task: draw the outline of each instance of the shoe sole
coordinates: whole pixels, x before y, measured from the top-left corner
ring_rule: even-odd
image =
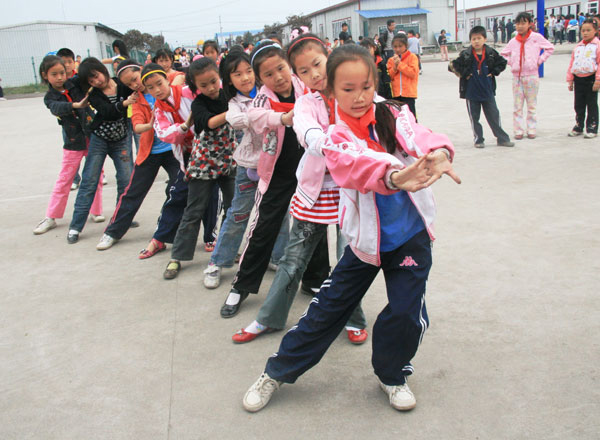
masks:
[[[108,246],[98,246],[95,248],[99,251],[102,251],[110,249],[115,243],[113,243]]]
[[[57,227],[57,225],[55,225],[51,227],[42,231],[35,231],[34,229],[33,234],[36,235],[41,235]]]

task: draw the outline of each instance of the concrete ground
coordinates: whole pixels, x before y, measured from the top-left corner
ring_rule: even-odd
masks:
[[[268,356],[276,351],[283,332],[266,335],[243,347],[232,344],[231,335],[255,317],[274,275],[267,271],[259,296],[249,298],[236,318],[225,320],[218,315],[235,271],[226,270],[221,288],[210,292],[202,287],[203,270],[210,258],[200,243],[194,263],[186,263],[175,281],[161,279],[169,255],[167,251],[143,262],[136,258],[151,236],[164,195],[164,176],[161,172],[136,219],[142,224],[111,249],[102,253],[94,249],[106,224],[88,223],[78,244],[70,245],[65,241],[75,193],[58,228],[38,237],[31,231],[42,218],[60,166],[61,132],[39,98],[0,102],[0,189],[3,288],[0,297],[0,439],[363,439],[368,438],[473,439],[596,439],[600,437],[600,301],[597,291],[600,269],[600,173],[600,141],[566,137],[574,122],[573,99],[564,81],[568,55],[551,56],[540,88],[538,139],[518,141],[515,149],[496,147],[488,126],[483,122],[488,148],[475,150],[465,104],[458,96],[458,80],[446,71],[446,63],[427,63],[420,81],[417,107],[421,122],[434,130],[447,133],[456,146],[455,168],[464,181],[459,187],[446,177],[434,186],[438,204],[437,235],[427,297],[431,326],[416,357],[410,382],[419,406],[409,414],[394,411],[379,388],[370,365],[371,345],[353,346],[341,334],[319,365],[291,385],[285,385],[262,413],[248,414],[241,407],[242,395],[260,374]],[[497,100],[505,129],[512,135],[510,72],[499,77]],[[370,328],[387,299],[381,275],[363,301]],[[104,214],[109,217],[114,209],[115,187],[114,168],[107,161]],[[307,296],[298,294],[287,325],[292,326],[309,303]]]

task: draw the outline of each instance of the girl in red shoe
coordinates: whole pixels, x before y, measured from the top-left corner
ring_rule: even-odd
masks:
[[[325,154],[327,167],[336,183],[340,186],[340,225],[349,242],[329,281],[325,282],[303,317],[284,337],[277,353],[268,360],[265,371],[244,396],[243,404],[246,411],[255,412],[263,408],[283,382],[293,383],[305,372],[317,364],[340,332],[381,269],[384,273],[388,302],[374,324],[372,338],[373,348],[372,363],[380,384],[395,410],[411,410],[417,403],[405,380],[414,371],[411,363],[428,325],[425,303],[426,282],[431,265],[431,244],[435,209],[432,192],[428,187],[445,173],[460,183],[452,168],[453,147],[447,136],[434,133],[417,123],[408,108],[389,101],[374,103],[377,80],[377,69],[369,52],[358,45],[345,45],[333,51],[327,62],[328,89],[336,100],[335,125],[329,126],[326,141],[316,147]]]
[[[294,107],[294,129],[301,144],[306,150],[297,169],[298,185],[292,200],[290,212],[293,218],[289,241],[266,299],[259,311],[256,319],[250,325],[233,335],[233,342],[238,343],[250,342],[263,332],[283,329],[301,279],[314,252],[321,240],[326,239],[328,225],[338,223],[339,188],[327,170],[324,156],[317,152],[316,146],[323,142],[332,114],[331,101],[326,90],[327,81],[326,74],[327,50],[324,42],[315,35],[307,33],[298,37],[288,46],[287,53],[288,59],[294,71],[312,92],[298,98]],[[366,319],[359,304],[345,325],[350,342],[361,345],[367,338]],[[340,258],[346,243],[339,245],[340,237],[338,237],[338,258]]]

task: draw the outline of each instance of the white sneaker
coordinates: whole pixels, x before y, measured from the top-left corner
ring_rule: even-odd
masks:
[[[79,183],[77,183],[73,182],[70,189],[72,191],[78,189],[79,185]]]
[[[218,288],[220,284],[221,268],[212,263],[211,262],[204,271],[205,276],[204,279],[204,286],[209,289],[213,289]]]
[[[583,133],[582,131],[572,130],[568,134],[569,137],[576,137],[582,135]]]
[[[56,228],[57,225],[54,219],[45,217],[46,218],[39,223],[33,231],[34,234],[37,235],[43,234],[50,230],[54,228]]]
[[[587,131],[583,137],[588,139],[597,137],[597,133],[588,132]]]
[[[104,233],[100,241],[96,246],[97,250],[106,250],[113,246],[118,240]]]
[[[105,221],[105,217],[102,215],[91,215],[92,220],[96,223],[100,223]]]
[[[413,409],[416,405],[416,400],[407,383],[402,385],[398,385],[394,386],[386,385],[378,379],[381,387],[385,393],[389,396],[390,405],[394,408],[400,411],[407,411]]]
[[[102,180],[102,184],[103,186],[107,185],[108,182],[106,177],[107,176],[103,175]]]
[[[274,392],[279,389],[282,382],[277,381],[273,379],[265,372],[259,377],[259,378],[250,388],[246,393],[243,399],[243,403],[244,409],[250,412],[257,412],[266,406],[270,400]]]

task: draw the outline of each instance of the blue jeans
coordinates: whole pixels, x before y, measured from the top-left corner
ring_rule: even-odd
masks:
[[[70,226],[71,229],[81,232],[87,219],[101,174],[106,156],[110,156],[113,161],[116,170],[117,188],[117,202],[127,186],[132,172],[133,166],[131,154],[131,149],[127,147],[127,136],[120,141],[112,142],[103,139],[92,133],[90,140],[88,153],[82,173],[82,179],[75,203],[73,217]]]
[[[236,174],[234,194],[231,206],[227,212],[225,220],[221,226],[214,251],[212,252],[210,263],[220,267],[233,267],[236,255],[241,244],[255,201],[255,195],[257,188],[257,183],[248,178],[246,168],[238,165]],[[289,233],[289,220],[286,218],[283,222],[273,250],[271,256],[271,260],[276,263],[283,256],[288,239]]]
[[[373,327],[372,342],[372,363],[375,373],[385,385],[400,385],[405,383],[405,376],[412,374],[413,370],[411,363],[429,323],[425,302],[426,283],[432,263],[430,237],[424,229],[398,248],[389,252],[381,252],[381,267],[368,264],[358,259],[349,246],[335,268],[329,280],[325,281],[320,291],[310,304],[307,311],[296,325],[283,337],[278,352],[268,359],[265,371],[271,378],[293,384],[298,377],[318,363],[341,331],[380,271],[384,272],[388,303],[379,314]]]

